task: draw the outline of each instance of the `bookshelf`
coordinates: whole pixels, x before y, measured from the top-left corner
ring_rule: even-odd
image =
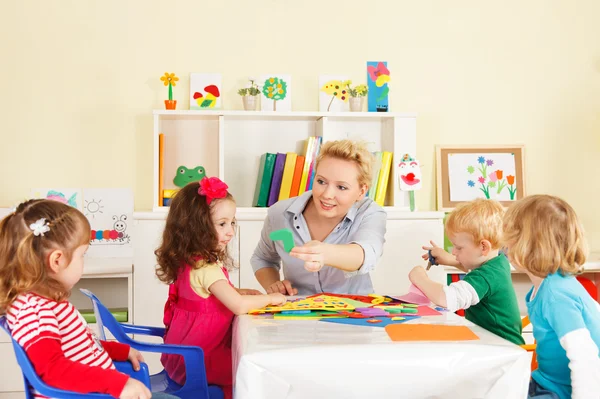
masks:
[[[310,136],[322,136],[324,142],[348,138],[367,142],[370,151],[388,151],[394,154],[416,153],[416,116],[411,114],[392,113],[346,112],[339,113],[317,112],[226,111],[179,111],[156,110],[152,113],[154,118],[153,141],[153,211],[165,212],[169,209],[159,204],[159,134],[164,134],[164,190],[177,188],[172,181],[178,167],[182,165],[191,168],[201,165],[205,167],[207,176],[217,176],[227,183],[240,208],[251,208],[258,175],[260,158],[265,152],[278,153],[292,152],[304,156],[304,143]],[[408,210],[408,195],[400,191],[397,182],[396,168],[392,167],[384,206]]]

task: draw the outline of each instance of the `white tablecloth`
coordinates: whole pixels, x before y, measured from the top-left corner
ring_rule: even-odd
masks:
[[[446,313],[442,316],[424,317],[409,322],[469,326],[481,340],[457,342],[392,342],[383,328],[345,325],[309,320],[277,320],[247,315],[235,318],[233,334],[233,362],[235,381],[234,395],[235,399],[384,398],[481,398],[518,399],[526,397],[530,373],[531,355],[519,347],[483,329],[452,313]]]

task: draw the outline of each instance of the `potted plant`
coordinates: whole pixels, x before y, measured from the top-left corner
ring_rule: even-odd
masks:
[[[254,79],[250,78],[248,87],[239,89],[238,93],[242,98],[244,110],[249,111],[255,111],[257,107],[258,103],[257,99],[260,92],[259,88]]]
[[[348,90],[348,94],[350,95],[349,100],[350,112],[359,112],[363,110],[364,100],[368,93],[368,89],[366,85],[363,84],[355,86],[354,88],[351,87],[352,81],[348,81],[346,82]]]
[[[172,110],[176,109],[176,105],[177,101],[173,99],[172,86],[176,86],[176,82],[180,79],[173,73],[164,72],[166,73],[159,79],[164,83],[164,86],[169,86],[168,93],[168,100],[165,100],[165,106],[167,110]]]

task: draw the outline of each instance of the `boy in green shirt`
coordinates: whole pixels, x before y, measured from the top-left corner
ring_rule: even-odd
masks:
[[[502,236],[502,228],[504,209],[496,200],[477,199],[460,205],[448,217],[446,224],[446,232],[453,245],[452,255],[448,253],[431,241],[432,247],[422,247],[430,251],[437,264],[454,266],[468,273],[464,279],[446,286],[433,281],[429,278],[425,269],[420,266],[413,268],[409,274],[410,281],[426,295],[434,304],[447,308],[453,312],[464,308],[466,319],[518,345],[524,344],[522,333],[521,320],[516,297],[510,274],[510,265],[504,254],[499,253]]]

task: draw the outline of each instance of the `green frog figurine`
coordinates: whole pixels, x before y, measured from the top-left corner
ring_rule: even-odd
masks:
[[[179,187],[182,188],[191,182],[200,181],[206,176],[205,169],[203,166],[198,166],[192,169],[188,169],[187,167],[183,166],[179,166],[173,181],[174,184]]]

